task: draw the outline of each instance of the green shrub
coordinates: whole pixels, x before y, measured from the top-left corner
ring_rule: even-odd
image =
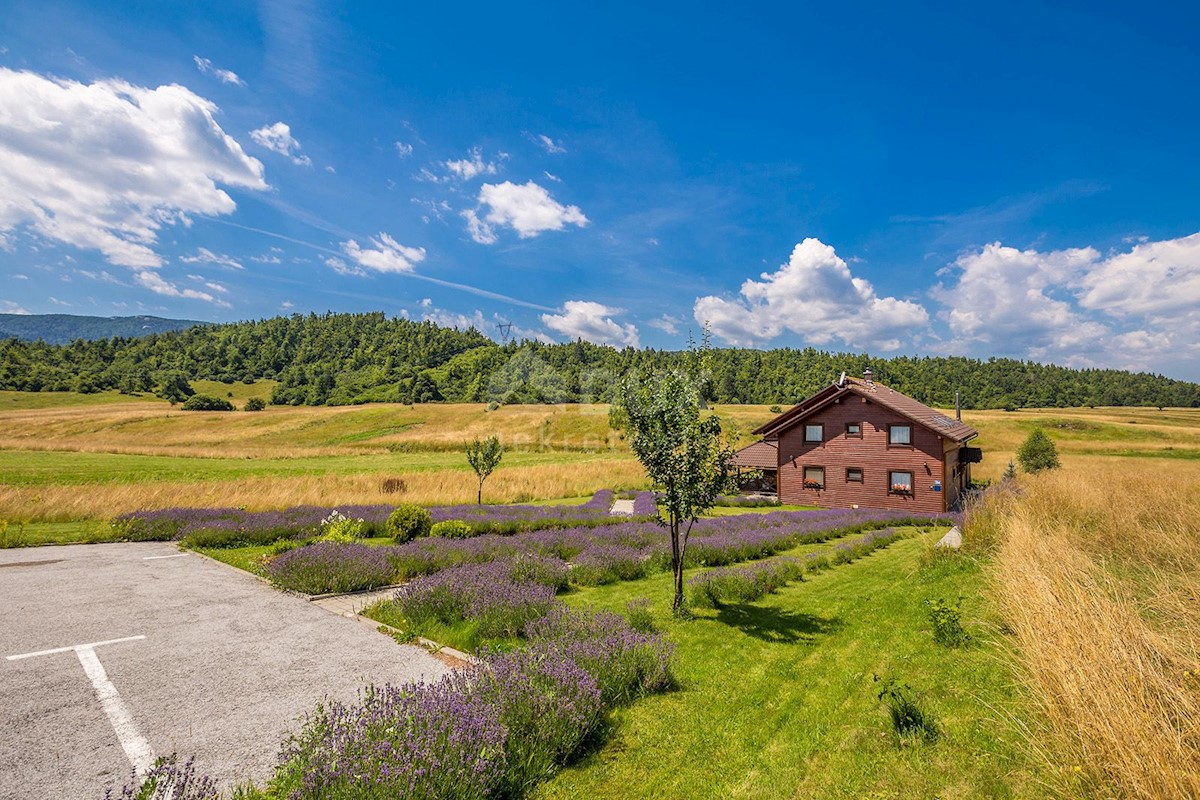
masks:
[[[894,680],[889,680],[878,696],[888,709],[894,732],[901,740],[906,736],[913,736],[930,743],[934,742],[939,734],[937,722],[932,713],[921,707],[912,689],[906,684]]]
[[[495,401],[490,401],[485,409],[489,412],[493,412],[499,409],[499,404]]]
[[[961,624],[961,598],[952,602],[939,598],[934,598],[926,601],[930,621],[933,627],[933,635],[936,642],[945,646],[953,648],[962,647],[970,643],[970,634],[965,631]]]
[[[253,412],[265,410],[266,402],[260,397],[251,397],[244,403],[244,410]]]
[[[781,406],[777,405],[772,405],[769,409],[770,413],[778,414],[782,412]]]
[[[651,611],[651,602],[648,598],[640,597],[627,602],[625,615],[632,629],[646,633],[651,633],[656,631],[653,615]]]
[[[1046,469],[1057,468],[1061,466],[1058,456],[1056,446],[1043,429],[1035,428],[1017,451],[1017,459],[1022,469],[1029,473],[1033,473]]]
[[[430,535],[433,524],[431,515],[429,511],[419,506],[411,504],[402,504],[395,509],[388,518],[385,526],[386,534],[394,539],[398,543],[403,543],[416,538]]]
[[[455,538],[469,538],[473,533],[471,526],[460,520],[448,520],[431,525],[430,535],[434,537]]]
[[[320,522],[321,533],[320,540],[330,542],[349,543],[366,536],[368,532],[368,527],[363,519],[348,518],[339,511],[335,509],[331,514]]]
[[[209,395],[197,394],[191,397],[182,405],[182,409],[188,411],[234,411],[234,406],[227,400]]]

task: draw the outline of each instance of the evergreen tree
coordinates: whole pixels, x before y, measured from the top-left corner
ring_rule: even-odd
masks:
[[[1017,451],[1017,458],[1023,470],[1030,473],[1035,473],[1042,470],[1057,468],[1061,466],[1055,445],[1048,435],[1040,428],[1035,428]]]

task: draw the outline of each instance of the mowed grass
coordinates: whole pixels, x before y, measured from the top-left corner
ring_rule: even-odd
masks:
[[[669,614],[671,583],[668,575],[573,592],[564,598],[573,606],[595,606],[622,612],[630,599],[648,597],[660,629],[677,646],[679,690],[645,699],[617,712],[605,744],[532,794],[537,799],[578,798],[624,800],[628,798],[1041,798],[1070,783],[1072,765],[1051,765],[1036,755],[1018,721],[1029,715],[984,598],[986,579],[980,564],[962,555],[923,569],[923,554],[936,534],[903,540],[853,563],[811,575],[758,602],[697,611],[694,622],[675,621]],[[924,709],[936,717],[941,734],[933,744],[896,737],[878,693],[888,678],[906,682],[915,690]],[[964,596],[964,618],[976,641],[970,648],[954,650],[934,644],[923,601],[933,597],[954,598]]]

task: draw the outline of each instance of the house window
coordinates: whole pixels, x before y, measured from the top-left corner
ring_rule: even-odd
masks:
[[[862,432],[861,423],[846,423],[846,436],[850,438],[862,438]]]
[[[908,471],[888,471],[889,493],[909,495],[913,494],[913,473]]]
[[[825,485],[825,471],[823,467],[813,467],[805,466],[803,472],[803,486],[807,489],[823,489]]]
[[[849,482],[863,483],[864,481],[863,469],[856,467],[847,467],[846,472],[846,481]]]
[[[809,424],[805,425],[804,440],[807,443],[823,441],[823,424]]]
[[[910,425],[889,425],[889,446],[911,446],[912,442],[912,430]]]

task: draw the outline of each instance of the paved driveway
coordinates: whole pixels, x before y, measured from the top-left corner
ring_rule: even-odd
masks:
[[[448,668],[420,648],[403,646],[361,624],[279,592],[250,577],[164,543],[58,546],[0,552],[0,798],[98,799],[106,785],[125,782],[132,766],[164,754],[196,755],[199,770],[228,783],[249,778],[261,783],[270,776],[281,741],[302,715],[324,696],[350,700],[365,682],[401,682],[441,675]]]

